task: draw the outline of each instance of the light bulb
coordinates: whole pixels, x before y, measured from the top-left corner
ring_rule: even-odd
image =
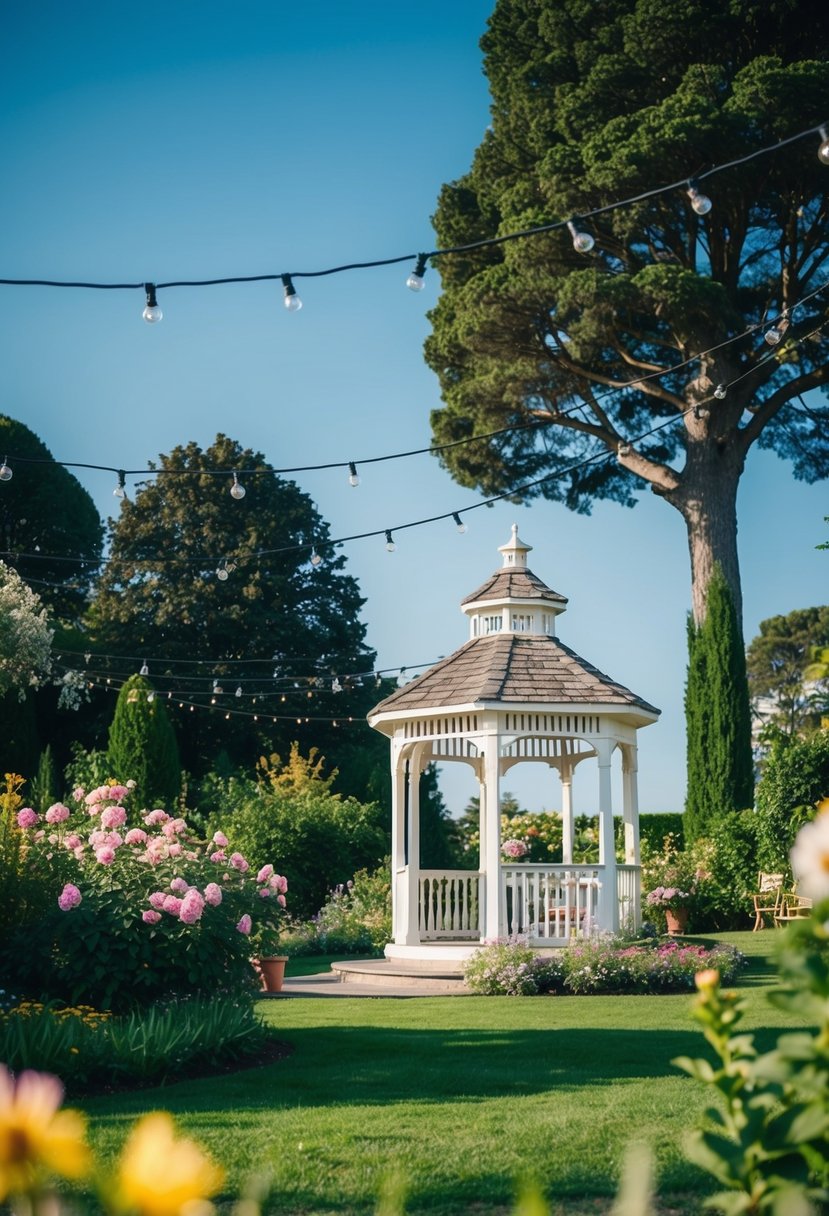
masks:
[[[147,323],[152,324],[162,321],[163,313],[157,302],[156,295],[156,286],[152,283],[145,283],[146,301],[146,305],[142,313],[142,317]]]
[[[13,470],[7,465],[7,458],[4,458],[3,464],[0,467],[0,481],[6,482],[12,479],[13,475]]]
[[[145,661],[141,667],[139,673],[142,676],[149,676],[149,669],[148,665]]]
[[[354,462],[349,462],[348,466],[349,470],[349,476],[348,481],[350,486],[356,488],[360,483],[360,479]]]
[[[691,205],[696,214],[702,216],[708,214],[711,210],[713,205],[711,199],[706,195],[700,192],[695,178],[688,181],[687,194],[691,201]]]
[[[229,574],[228,570],[225,566],[221,566],[217,568],[216,573],[217,578],[221,581],[227,581]]]
[[[281,280],[284,288],[284,306],[289,311],[295,312],[300,310],[303,306],[302,301],[296,292],[290,275],[286,274],[281,276]]]
[[[310,562],[312,566],[317,567],[321,564],[322,558],[319,553],[317,553],[315,549],[313,549],[310,558]]]
[[[713,392],[714,397],[719,400],[724,400],[727,394],[727,387],[723,384],[718,384],[715,388]]]
[[[819,132],[821,138],[821,142],[817,154],[820,161],[825,165],[829,165],[829,129],[824,125],[820,125]]]
[[[218,695],[223,693],[223,689],[218,680],[214,678],[213,685],[213,693]]]
[[[335,693],[339,693],[342,692],[342,686],[337,676],[335,676],[332,682],[331,691]]]
[[[468,529],[467,525],[462,520],[458,512],[453,512],[452,517],[458,532],[462,534],[466,533]]]
[[[123,470],[119,470],[117,475],[118,481],[116,488],[113,491],[113,496],[123,499],[126,497],[125,482],[125,474]]]
[[[422,291],[425,285],[424,280],[427,259],[425,255],[419,253],[415,268],[409,275],[406,281],[406,286],[411,290],[415,292]]]
[[[766,343],[771,346],[776,346],[781,340],[783,336],[782,330],[775,325],[772,325],[763,335]]]
[[[569,232],[572,237],[573,248],[580,253],[588,253],[593,249],[595,242],[594,238],[590,233],[578,229],[575,222],[571,220],[567,222],[567,227]]]
[[[617,456],[620,458],[630,455],[632,449],[630,444],[622,441],[617,448]]]
[[[396,548],[395,543],[394,543],[391,530],[385,530],[386,546],[386,550],[390,553],[394,552]]]
[[[245,497],[246,491],[244,487],[240,484],[236,473],[234,471],[233,476],[233,483],[229,491],[232,497],[236,500],[240,500]]]
[[[151,690],[147,695],[147,702],[152,703],[155,698],[155,693]]]
[[[234,695],[237,698],[241,698],[243,694],[242,687],[237,685]]]

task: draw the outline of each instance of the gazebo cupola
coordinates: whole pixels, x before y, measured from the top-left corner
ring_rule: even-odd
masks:
[[[639,857],[636,731],[658,720],[659,710],[576,654],[556,637],[556,618],[566,610],[567,600],[529,570],[526,557],[531,550],[513,525],[510,541],[499,548],[503,564],[460,605],[470,622],[470,638],[456,651],[375,706],[368,721],[391,740],[393,941],[385,948],[388,958],[436,960],[467,955],[484,940],[521,933],[535,946],[559,945],[575,933],[639,922]],[[430,871],[420,866],[419,789],[421,771],[432,761],[466,763],[478,780],[480,808],[480,857],[478,871]],[[501,848],[500,805],[502,777],[514,764],[539,763],[558,777],[563,838],[562,861],[530,865],[503,858]],[[595,761],[598,771],[597,795],[587,810],[599,812],[598,863],[582,865],[573,862],[574,820],[572,785],[574,770],[585,761]],[[614,843],[611,765],[620,760],[626,860],[617,865]]]

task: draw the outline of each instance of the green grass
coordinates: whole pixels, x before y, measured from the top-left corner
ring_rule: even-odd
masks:
[[[296,956],[289,957],[286,967],[286,978],[297,977],[329,972],[331,962],[368,957],[367,955],[333,953],[335,954],[327,954]]]
[[[683,1132],[697,1122],[709,1097],[700,1085],[672,1068],[672,1056],[703,1054],[704,1042],[689,1015],[690,997],[678,996],[495,998],[491,997],[293,999],[263,1003],[263,1011],[278,1036],[295,1047],[290,1058],[255,1070],[87,1101],[96,1145],[114,1152],[135,1115],[164,1106],[227,1167],[229,1193],[253,1172],[272,1170],[275,1191],[267,1209],[282,1214],[371,1213],[382,1178],[398,1170],[408,1180],[407,1212],[499,1214],[511,1211],[515,1179],[535,1175],[559,1212],[605,1211],[616,1188],[625,1144],[633,1138],[649,1143],[656,1153],[661,1200],[675,1212],[697,1211],[700,1196],[711,1189],[708,1178],[685,1162],[680,1148]],[[722,935],[752,956],[752,968],[744,982],[750,1005],[746,1027],[758,1031],[758,1045],[769,1048],[778,1029],[794,1021],[768,1004],[765,996],[774,974],[765,953],[775,937],[769,933]]]

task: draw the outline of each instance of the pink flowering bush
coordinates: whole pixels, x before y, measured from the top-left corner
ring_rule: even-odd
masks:
[[[27,888],[38,896],[20,909],[19,922],[0,944],[0,970],[21,991],[113,1010],[179,993],[212,992],[225,987],[256,989],[256,979],[249,962],[256,941],[277,939],[286,901],[287,880],[269,863],[255,870],[241,851],[227,857],[228,839],[219,831],[209,840],[200,839],[183,820],[159,808],[140,811],[131,807],[131,788],[115,783],[86,792],[76,788],[69,807],[57,803],[46,813],[46,831],[32,808],[24,808],[15,815]]]

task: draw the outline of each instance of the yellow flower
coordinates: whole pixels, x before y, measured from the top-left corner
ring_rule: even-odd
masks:
[[[4,1066],[0,1065],[0,1200],[13,1193],[26,1193],[38,1183],[43,1174],[57,1174],[63,1177],[76,1179],[86,1175],[90,1168],[90,1154],[85,1139],[85,1119],[79,1112],[71,1110],[58,1111],[63,1095],[63,1087],[56,1077],[25,1070],[15,1082]]]
[[[206,1156],[196,1142],[185,1138],[176,1139],[172,1117],[166,1112],[155,1112],[143,1117],[133,1129],[125,1145],[118,1167],[118,1203],[122,1208],[143,1216],[185,1216],[213,1209],[204,1201],[222,1186],[224,1172]]]

